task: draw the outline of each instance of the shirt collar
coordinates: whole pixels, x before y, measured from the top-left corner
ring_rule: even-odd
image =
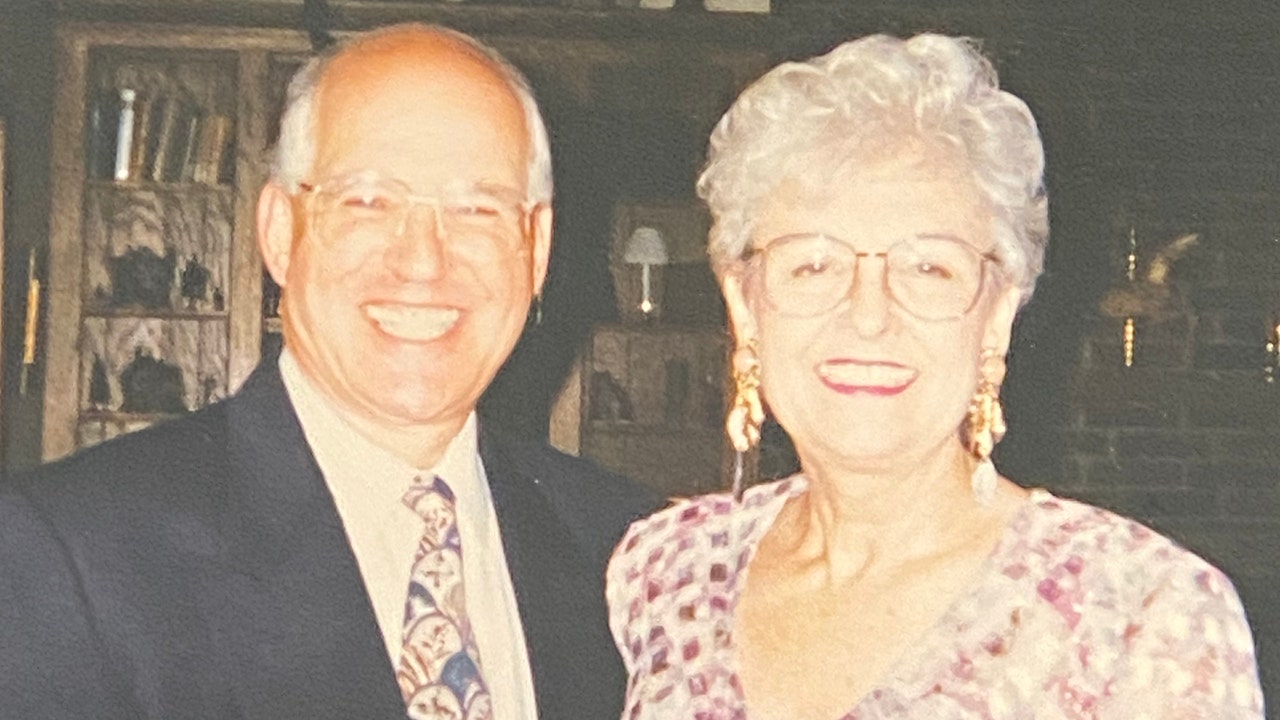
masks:
[[[279,366],[284,384],[308,443],[327,482],[331,484],[339,478],[368,478],[366,492],[377,497],[369,499],[384,507],[392,493],[398,503],[414,477],[440,475],[458,496],[474,495],[481,483],[478,471],[478,437],[475,411],[470,413],[462,429],[450,442],[438,463],[426,471],[414,467],[357,432],[305,374],[291,352],[286,348],[280,353]]]

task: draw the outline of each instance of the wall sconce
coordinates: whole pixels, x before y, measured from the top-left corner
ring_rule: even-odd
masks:
[[[1123,361],[1126,368],[1132,367],[1134,361],[1136,332],[1135,318],[1131,315],[1126,318],[1123,333]],[[1137,254],[1136,232],[1132,225],[1129,230],[1129,250],[1126,260],[1126,279],[1131,288],[1136,280]]]
[[[654,299],[654,289],[653,266],[665,266],[669,261],[666,244],[659,231],[651,227],[642,226],[635,229],[627,241],[624,251],[623,260],[627,265],[641,265],[641,297],[638,307],[645,320],[657,316],[658,307]]]
[[[1280,374],[1280,320],[1274,318],[1269,329],[1267,341],[1265,345],[1264,378],[1266,383],[1271,384],[1276,382],[1277,374]]]
[[[1123,321],[1122,348],[1123,365],[1127,368],[1135,364],[1138,347],[1138,335],[1139,325],[1164,323],[1191,314],[1192,307],[1184,289],[1180,288],[1173,274],[1174,264],[1199,242],[1199,233],[1185,233],[1158,247],[1151,253],[1143,271],[1139,269],[1137,231],[1131,226],[1128,232],[1127,250],[1124,275],[1116,279],[1100,301],[1100,310],[1104,316]]]

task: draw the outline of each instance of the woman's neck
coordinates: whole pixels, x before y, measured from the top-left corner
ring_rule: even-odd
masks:
[[[892,566],[930,559],[961,548],[989,534],[991,523],[1002,521],[1012,488],[1004,489],[990,507],[979,505],[972,492],[970,479],[975,463],[954,438],[932,451],[892,467],[861,471],[837,463],[806,460],[803,472],[809,483],[809,491],[787,506],[775,524],[773,541],[829,583],[851,582],[880,566]]]

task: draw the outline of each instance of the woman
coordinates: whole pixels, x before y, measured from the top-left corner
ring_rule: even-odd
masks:
[[[738,398],[727,424],[740,452],[757,439],[763,400],[794,441],[802,472],[744,493],[689,499],[632,526],[613,556],[608,575],[611,625],[630,674],[625,718],[863,719],[868,718],[1260,718],[1262,703],[1250,634],[1232,584],[1218,570],[1148,529],[1106,511],[1020,487],[997,474],[988,456],[1003,431],[998,398],[1014,315],[1030,294],[1042,266],[1047,230],[1043,151],[1034,119],[1023,101],[997,88],[994,70],[965,40],[925,34],[906,41],[878,35],[851,42],[818,59],[777,67],[743,93],[716,128],[699,190],[714,216],[710,251],[733,323]]]

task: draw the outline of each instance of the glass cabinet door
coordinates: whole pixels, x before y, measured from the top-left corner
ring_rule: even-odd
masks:
[[[197,409],[227,394],[229,260],[234,227],[235,169],[236,54],[178,51],[164,52],[106,48],[91,51],[86,103],[85,184],[83,200],[77,446],[85,446],[149,424],[165,416]]]

